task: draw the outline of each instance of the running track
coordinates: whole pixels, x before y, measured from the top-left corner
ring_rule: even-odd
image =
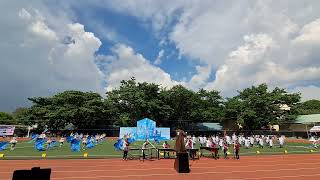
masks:
[[[40,160],[0,160],[0,179],[7,180],[12,179],[12,173],[14,169],[29,169],[35,166],[39,166],[42,168],[52,168],[51,180],[63,180],[61,179],[73,180],[85,179],[92,180],[100,180],[104,179],[119,180],[123,179],[134,180],[168,180],[172,179],[179,180],[190,180],[194,179],[209,180],[277,180],[285,179],[296,180],[304,179],[313,180],[320,180],[320,154],[313,154],[311,155],[284,155],[262,156],[249,156],[243,157],[239,160],[230,159],[226,160],[222,159],[216,160],[205,158],[195,161],[190,161],[191,169],[191,173],[187,174],[177,174],[173,168],[173,164],[174,160],[163,160],[145,161],[143,162],[138,160],[124,161],[117,159],[90,159],[68,160],[50,160],[46,159]]]

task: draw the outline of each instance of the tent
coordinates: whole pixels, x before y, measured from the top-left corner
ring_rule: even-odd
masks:
[[[311,128],[310,131],[311,133],[315,132],[314,133],[320,132],[320,126],[315,126]]]

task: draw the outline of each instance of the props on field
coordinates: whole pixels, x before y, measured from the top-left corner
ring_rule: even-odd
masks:
[[[74,152],[79,152],[80,150],[80,140],[78,139],[75,139],[71,140],[71,150]]]
[[[115,149],[118,150],[123,150],[123,139],[121,138],[122,139],[118,139],[116,143],[114,145]]]
[[[46,140],[42,139],[37,139],[35,143],[35,148],[39,151],[45,151],[45,147],[44,147]]]
[[[27,143],[31,143],[35,141],[36,141],[36,139],[40,136],[37,134],[32,134],[31,136],[31,140]]]
[[[144,119],[137,121],[137,127],[120,127],[120,131],[119,138],[127,137],[128,138],[133,138],[136,140],[143,141],[148,139],[151,140],[156,139],[160,141],[163,140],[169,140],[170,138],[170,128],[156,128],[156,122],[147,118],[144,118]]]
[[[7,145],[8,145],[8,142],[0,142],[0,151],[5,150]]]

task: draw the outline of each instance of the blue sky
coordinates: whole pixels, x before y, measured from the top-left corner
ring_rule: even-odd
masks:
[[[267,82],[270,88],[281,87],[290,92],[301,92],[303,101],[310,99],[320,99],[320,63],[319,59],[320,41],[320,0],[285,0],[281,1],[271,0],[220,1],[204,0],[199,1],[169,0],[154,1],[146,0],[126,1],[122,0],[58,1],[49,1],[5,0],[0,2],[0,35],[1,39],[0,46],[1,59],[0,64],[0,111],[11,111],[18,107],[29,105],[27,98],[35,96],[49,96],[65,90],[95,91],[103,95],[107,91],[119,87],[120,81],[134,76],[139,82],[152,82],[168,88],[179,84],[196,91],[200,88],[220,91],[224,97],[236,96],[237,90]],[[66,43],[67,38],[73,41]]]
[[[188,80],[196,73],[194,66],[202,64],[197,61],[189,58],[183,55],[179,57],[179,53],[174,44],[168,42],[162,46],[160,43],[161,39],[154,31],[151,24],[142,22],[139,18],[125,14],[113,11],[112,9],[108,9],[94,5],[85,8],[81,7],[72,7],[73,12],[76,14],[76,20],[82,23],[86,27],[85,30],[92,32],[102,41],[102,45],[96,53],[99,54],[110,54],[110,48],[116,43],[124,43],[132,47],[138,53],[143,54],[144,57],[152,62],[156,61],[159,51],[164,50],[165,54],[162,58],[162,63],[157,65],[171,75],[173,80],[179,81]],[[117,33],[119,37],[117,40],[105,38],[104,35],[95,28],[95,24],[98,24],[107,29],[110,28]],[[164,29],[160,33],[170,32],[172,27],[173,26],[169,26]]]

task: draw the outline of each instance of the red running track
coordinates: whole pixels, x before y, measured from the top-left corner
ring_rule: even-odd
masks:
[[[0,179],[7,180],[12,179],[12,174],[15,169],[29,169],[36,166],[43,168],[52,168],[51,180],[60,180],[64,179],[71,180],[77,180],[81,179],[96,180],[108,179],[115,180],[127,179],[132,180],[168,180],[172,179],[179,180],[190,180],[194,179],[209,180],[277,180],[285,179],[296,180],[304,179],[313,180],[320,180],[320,154],[313,154],[311,155],[290,155],[256,156],[249,156],[243,157],[239,160],[230,159],[226,160],[222,159],[218,160],[203,158],[200,160],[190,161],[191,171],[189,174],[178,174],[173,168],[174,160],[167,160],[141,161],[137,160],[125,161],[118,159],[90,159],[68,160],[50,160],[46,159],[38,160],[0,160]]]

